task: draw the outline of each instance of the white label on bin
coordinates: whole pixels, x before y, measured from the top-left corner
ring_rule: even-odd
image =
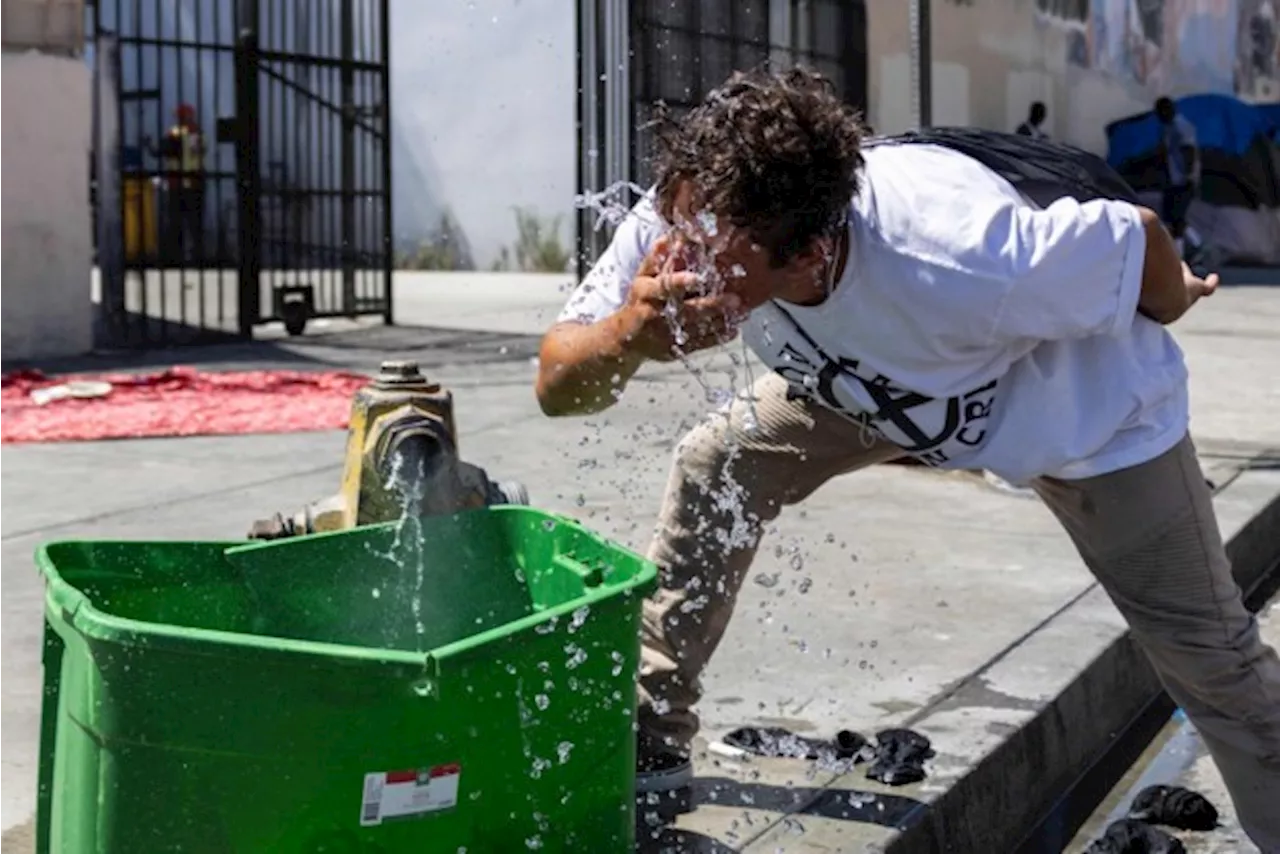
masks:
[[[365,775],[360,822],[361,826],[376,826],[387,820],[414,816],[451,808],[457,805],[461,767],[456,763],[421,769],[370,773]]]

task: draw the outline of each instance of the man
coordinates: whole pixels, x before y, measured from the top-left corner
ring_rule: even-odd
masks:
[[[1043,138],[1047,136],[1042,127],[1047,115],[1047,108],[1043,102],[1037,101],[1031,104],[1027,120],[1017,127],[1016,134],[1036,138]]]
[[[1218,286],[1186,269],[1155,213],[1128,201],[1073,198],[1129,190],[1099,159],[1048,141],[974,131],[887,139],[863,148],[861,122],[819,75],[797,71],[736,75],[684,119],[661,122],[656,133],[655,187],[626,220],[542,342],[536,392],[544,412],[556,416],[607,409],[643,362],[716,345],[743,329],[756,353],[773,370],[679,442],[650,555],[661,569],[661,590],[646,604],[640,681],[638,789],[649,792],[687,785],[700,675],[721,638],[766,523],[833,477],[907,454],[932,466],[990,470],[1016,484],[1029,483],[1051,508],[1129,623],[1175,700],[1194,720],[1223,771],[1245,829],[1267,851],[1280,843],[1280,660],[1263,643],[1234,583],[1188,430],[1187,375],[1180,350],[1165,328]],[[1049,193],[1055,175],[1072,185]],[[1039,158],[1021,169],[1019,154]]]
[[[194,107],[186,102],[174,108],[175,121],[156,148],[147,143],[153,154],[161,159],[165,192],[165,253],[175,264],[186,260],[188,246],[198,254],[203,240],[205,199],[203,167],[205,152],[204,138],[198,124]]]
[[[1160,158],[1163,178],[1161,216],[1173,236],[1179,254],[1183,255],[1187,226],[1187,214],[1195,196],[1200,177],[1200,158],[1195,127],[1184,117],[1179,114],[1173,101],[1167,97],[1160,97],[1155,104],[1154,111],[1161,127],[1161,136],[1157,151]]]

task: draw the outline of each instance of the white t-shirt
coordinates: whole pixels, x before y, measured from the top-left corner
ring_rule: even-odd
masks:
[[[882,145],[867,150],[860,191],[851,203],[849,261],[832,295],[822,305],[807,307],[773,301],[754,311],[743,332],[756,355],[818,403],[871,427],[931,467],[989,470],[1017,485],[1041,474],[1076,480],[1147,462],[1175,445],[1188,431],[1187,373],[1181,351],[1165,328],[1137,313],[1146,238],[1136,208],[1123,202],[1061,200],[1039,210],[994,172],[962,154],[932,144]],[[593,323],[620,308],[637,268],[665,226],[646,197],[619,227],[609,248],[571,296],[559,319]]]

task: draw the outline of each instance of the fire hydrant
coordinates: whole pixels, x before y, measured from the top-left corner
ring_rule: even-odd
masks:
[[[289,518],[280,514],[254,523],[248,535],[252,539],[274,539],[390,521],[410,515],[428,516],[499,504],[528,504],[528,493],[519,482],[493,483],[484,470],[459,459],[451,393],[422,375],[415,361],[387,361],[370,384],[356,393],[352,406],[341,487],[339,493],[313,503]]]

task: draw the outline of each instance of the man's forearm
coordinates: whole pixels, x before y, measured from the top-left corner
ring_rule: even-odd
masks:
[[[540,349],[536,393],[543,413],[553,416],[590,414],[606,409],[615,403],[625,385],[642,363],[642,358],[627,350],[616,315],[593,324],[561,323],[551,328],[544,337]]]
[[[1186,311],[1187,294],[1182,272],[1182,261],[1173,239],[1154,211],[1140,207],[1139,212],[1145,230],[1146,246],[1143,265],[1141,289],[1138,304],[1139,311],[1151,319],[1163,324],[1170,323]]]

